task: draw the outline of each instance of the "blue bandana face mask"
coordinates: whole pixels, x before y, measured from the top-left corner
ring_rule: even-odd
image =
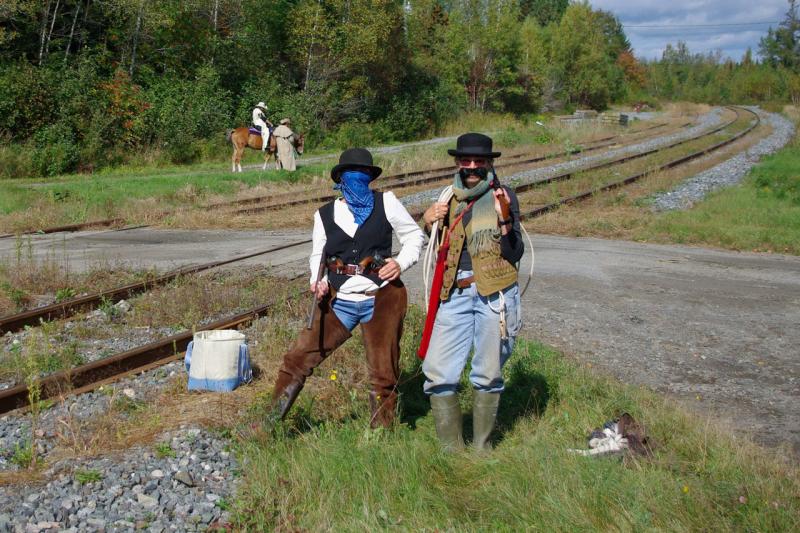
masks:
[[[356,224],[360,225],[368,219],[374,207],[374,198],[373,191],[368,187],[372,177],[363,171],[357,170],[348,170],[340,173],[340,183],[335,186],[334,189],[341,190],[351,212],[353,213]]]

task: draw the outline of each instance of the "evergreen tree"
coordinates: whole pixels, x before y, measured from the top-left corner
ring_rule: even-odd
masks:
[[[565,12],[570,0],[520,0],[520,16],[523,18],[530,16],[537,20],[540,25],[545,26],[551,23],[558,23]]]
[[[800,16],[798,12],[797,0],[788,0],[789,8],[783,20],[775,30],[770,28],[767,35],[761,39],[759,46],[759,55],[769,64],[773,66],[783,66],[795,72],[800,72]]]

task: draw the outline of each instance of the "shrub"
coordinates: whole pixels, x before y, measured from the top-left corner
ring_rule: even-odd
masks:
[[[75,141],[74,134],[69,127],[61,123],[56,123],[39,130],[34,136],[35,145],[32,158],[32,166],[35,172],[44,176],[52,176],[73,170],[76,166],[79,159],[79,147]]]
[[[32,171],[32,149],[26,145],[13,145],[0,142],[0,179],[13,178],[20,178],[29,176]]]

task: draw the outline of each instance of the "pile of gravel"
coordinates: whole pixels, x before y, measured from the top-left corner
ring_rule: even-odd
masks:
[[[513,188],[519,186],[537,182],[554,175],[569,171],[578,170],[593,163],[650,150],[699,135],[721,123],[722,119],[722,109],[714,108],[710,112],[700,116],[697,122],[693,127],[668,135],[651,139],[644,142],[597,154],[578,158],[550,166],[520,172],[505,178],[501,177],[501,182]],[[399,199],[406,206],[426,205],[436,200],[441,189],[430,191],[425,191],[408,195]]]
[[[763,121],[773,127],[773,133],[746,151],[737,154],[724,162],[689,179],[671,191],[656,196],[653,205],[653,211],[689,209],[697,202],[702,200],[713,191],[739,183],[748,173],[753,166],[764,156],[776,152],[790,142],[794,134],[795,128],[791,121],[779,114],[765,112],[756,107],[751,107],[752,110],[758,113]]]
[[[143,529],[154,532],[171,531],[205,531],[210,524],[226,524],[230,520],[227,508],[234,490],[239,466],[228,449],[226,440],[200,429],[185,427],[179,430],[162,435],[159,448],[136,448],[128,450],[123,456],[74,461],[62,461],[47,472],[51,480],[43,486],[15,487],[0,487],[0,531],[127,531]]]

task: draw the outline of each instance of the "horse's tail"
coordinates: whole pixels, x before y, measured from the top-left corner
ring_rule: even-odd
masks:
[[[232,129],[228,129],[226,132],[226,139],[228,142],[232,142],[231,141],[232,134],[234,130]]]

